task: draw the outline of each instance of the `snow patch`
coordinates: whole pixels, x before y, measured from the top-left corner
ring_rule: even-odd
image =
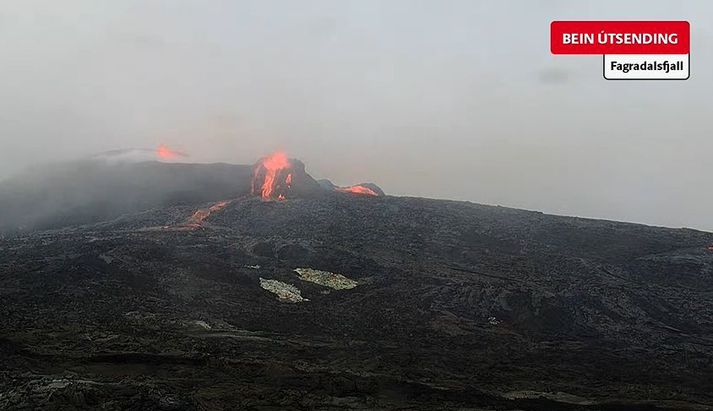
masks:
[[[337,290],[348,289],[354,288],[358,285],[357,281],[352,280],[341,274],[307,268],[297,268],[293,270],[299,275],[300,279]]]
[[[260,286],[264,289],[276,295],[280,301],[297,303],[297,302],[310,301],[302,297],[300,290],[293,285],[285,283],[275,280],[260,278]]]

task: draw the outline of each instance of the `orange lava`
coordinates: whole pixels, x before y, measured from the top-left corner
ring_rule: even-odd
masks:
[[[170,160],[175,159],[180,156],[182,154],[176,151],[175,151],[164,145],[159,145],[156,150],[156,153],[159,158],[163,160]]]
[[[259,194],[264,199],[271,199],[275,198],[275,190],[280,186],[289,188],[292,181],[292,177],[290,173],[280,182],[281,175],[284,175],[283,171],[290,168],[291,164],[285,152],[276,152],[262,159],[254,171],[252,187],[253,194]],[[285,200],[284,194],[280,193],[277,197],[278,200]],[[259,180],[263,173],[264,175],[261,184]]]
[[[361,195],[378,196],[378,193],[371,189],[362,185],[353,185],[355,186],[343,187],[339,187],[335,190],[342,192],[346,192]]]
[[[211,214],[219,211],[225,208],[230,203],[229,199],[217,202],[208,208],[203,209],[199,209],[195,211],[185,224],[186,227],[194,228],[198,228],[203,224],[204,220],[208,218]]]

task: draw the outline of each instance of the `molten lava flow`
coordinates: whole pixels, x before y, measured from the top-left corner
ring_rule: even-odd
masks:
[[[292,181],[292,175],[291,173],[284,176],[285,171],[291,169],[291,163],[284,152],[276,152],[262,159],[256,166],[253,174],[252,191],[254,195],[259,195],[264,199],[271,199],[276,198],[281,201],[285,199],[284,193],[277,193],[278,189],[290,188]]]
[[[159,158],[163,160],[170,160],[175,159],[180,156],[182,156],[182,154],[176,151],[175,151],[164,145],[159,145],[156,150],[156,153]]]
[[[210,214],[209,209],[199,209],[193,213],[193,214],[188,220],[185,225],[191,227],[196,228],[200,226],[203,222]]]
[[[373,190],[365,186],[361,185],[353,185],[355,186],[343,187],[337,187],[336,190],[342,192],[346,192],[361,195],[376,196],[380,195]]]
[[[190,228],[197,228],[201,227],[205,219],[207,219],[211,214],[219,211],[225,208],[231,202],[227,200],[217,202],[208,208],[203,209],[199,209],[193,213],[184,226]]]
[[[209,209],[210,212],[216,212],[221,210],[227,206],[231,202],[228,200],[222,200],[224,201],[220,201],[211,206]]]

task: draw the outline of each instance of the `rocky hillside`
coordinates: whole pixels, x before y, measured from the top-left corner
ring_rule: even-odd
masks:
[[[328,192],[312,197],[270,202],[246,195],[218,205],[212,202],[162,207],[94,224],[34,233],[0,240],[0,409],[396,409],[589,410],[710,409],[713,405],[713,233],[564,217],[460,202]]]

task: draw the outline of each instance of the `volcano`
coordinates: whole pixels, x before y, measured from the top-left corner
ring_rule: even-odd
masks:
[[[286,154],[278,152],[262,158],[253,165],[171,163],[152,161],[123,161],[115,155],[109,156],[103,155],[84,160],[35,168],[12,179],[0,183],[0,235],[66,227],[109,220],[123,215],[162,207],[223,201],[244,196],[257,196],[266,201],[277,201],[292,198],[320,196],[332,192],[343,192],[355,195],[378,196],[384,195],[383,189],[372,183],[364,183],[340,188],[327,180],[317,181],[306,172],[305,165],[300,160],[288,158]],[[164,159],[185,155],[160,146],[158,150]]]
[[[64,165],[50,173],[38,171],[0,187],[6,231],[0,245],[0,409],[288,410],[293,409],[674,410],[699,410],[712,408],[713,362],[713,233],[559,216],[466,202],[388,196],[369,182],[339,189],[328,181],[312,179],[298,160],[268,156],[252,166],[149,163],[126,165],[87,163]],[[7,213],[23,221],[22,228]]]
[[[253,167],[253,174],[251,184],[251,194],[258,196],[265,200],[284,200],[290,197],[295,197],[313,195],[319,192],[323,189],[311,176],[306,173],[305,166],[301,161],[294,159],[289,159],[285,153],[281,152],[276,152],[258,161]]]

